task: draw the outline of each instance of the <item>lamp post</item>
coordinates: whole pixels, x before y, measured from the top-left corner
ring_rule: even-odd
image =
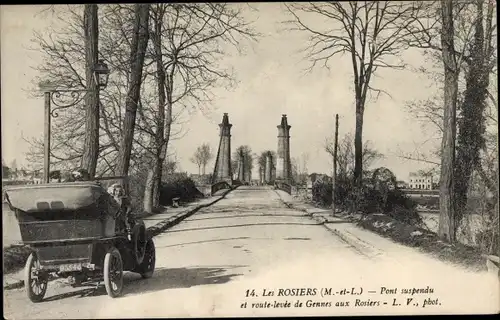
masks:
[[[76,105],[84,99],[86,94],[95,90],[94,88],[90,89],[68,89],[47,88],[43,89],[45,102],[44,131],[44,168],[43,183],[49,183],[50,162],[51,118],[58,118],[58,110],[66,109]],[[97,85],[97,90],[102,90],[107,86],[109,75],[109,70],[107,65],[103,60],[99,60],[94,68],[93,75],[95,78],[95,82]],[[53,104],[55,107],[51,108]]]

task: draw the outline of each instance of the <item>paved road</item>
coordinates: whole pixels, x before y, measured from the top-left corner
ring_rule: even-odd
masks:
[[[405,247],[384,242],[377,257],[367,255],[300,211],[290,209],[282,203],[277,192],[270,189],[243,187],[229,194],[226,199],[200,211],[155,239],[157,250],[157,269],[153,278],[144,281],[134,274],[127,274],[123,297],[116,299],[108,298],[103,287],[97,290],[85,290],[66,287],[61,282],[51,283],[45,301],[37,304],[30,303],[21,289],[5,292],[4,317],[17,319],[38,318],[96,318],[217,316],[310,315],[441,313],[494,312],[498,302],[498,288],[487,275],[468,273],[460,269],[437,262]],[[403,288],[427,288],[428,285],[435,291],[411,295],[399,294]],[[343,287],[351,293],[354,286],[356,293],[363,287],[362,295],[342,294]],[[335,295],[322,297],[323,288],[333,288]],[[397,290],[397,295],[381,293],[382,287]],[[371,234],[367,241],[377,242],[378,237]],[[426,298],[429,303],[436,303],[422,308]],[[301,307],[293,307],[299,299],[302,303]],[[268,294],[272,291],[274,295],[265,297],[264,288]],[[406,297],[413,298],[408,307]],[[306,296],[293,296],[296,292]],[[256,296],[250,296],[253,288]],[[351,303],[347,308],[343,302]]]

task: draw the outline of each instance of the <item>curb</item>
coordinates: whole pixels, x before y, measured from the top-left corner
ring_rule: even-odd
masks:
[[[363,242],[363,240],[357,238],[356,236],[352,235],[348,232],[344,232],[334,227],[329,225],[329,222],[327,218],[321,216],[317,217],[313,217],[313,219],[321,218],[322,222],[322,225],[329,231],[335,235],[352,248],[357,252],[362,255],[371,259],[379,255],[378,251],[381,251],[374,247],[366,246]]]
[[[225,198],[227,194],[236,189],[237,187],[226,191],[217,199],[209,203],[197,206],[195,208],[179,213],[176,215],[158,223],[152,226],[147,229],[151,236],[154,237],[162,232],[167,229],[179,223],[183,220],[187,218],[195,213],[201,209],[208,207],[212,205]]]
[[[216,203],[225,198],[227,194],[239,187],[237,186],[233,188],[226,191],[217,199],[211,202],[197,206],[192,209],[176,214],[176,215],[158,223],[148,228],[147,229],[151,236],[154,237],[192,215],[201,209],[208,207]],[[11,290],[21,288],[24,286],[24,280],[20,280],[2,285],[4,290]]]
[[[306,216],[314,219],[320,223],[321,224],[327,223],[329,221],[328,220],[320,215],[323,212],[308,212],[308,210],[313,209],[319,209],[314,207],[312,208],[308,208],[304,206],[297,206],[284,200],[280,197],[280,201],[287,207],[290,209],[301,211],[305,213],[303,216]],[[315,218],[320,217],[320,221]],[[279,196],[279,192],[276,192],[278,195]]]
[[[335,228],[331,228],[325,225],[326,228],[338,237],[344,242],[350,246],[357,252],[369,258],[372,258],[372,256],[366,253],[362,245],[357,241],[352,239],[352,236],[346,234],[346,233],[342,232]]]
[[[309,213],[307,213],[307,208],[303,207],[299,207],[301,208],[295,206],[291,203],[288,202],[284,200],[283,199],[277,191],[276,189],[273,189],[280,199],[280,200],[284,205],[290,209],[293,209],[301,211],[306,212],[307,215],[309,215]]]
[[[284,200],[283,199],[277,191],[275,188],[274,190],[280,199],[280,200],[287,208],[296,210],[301,211],[305,213],[303,216],[312,218],[320,224],[324,224],[326,221],[326,219],[319,221],[314,217],[314,213],[307,212],[308,208],[301,206],[302,207],[295,206],[295,205]]]

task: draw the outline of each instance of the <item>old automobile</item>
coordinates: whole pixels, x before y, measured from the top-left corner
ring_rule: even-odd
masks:
[[[82,181],[77,182],[14,186],[6,190],[6,199],[10,207],[14,211],[18,222],[23,243],[32,247],[32,252],[26,260],[24,275],[25,290],[29,299],[33,302],[43,301],[50,277],[60,277],[72,279],[72,285],[98,285],[103,280],[108,295],[113,298],[121,295],[123,287],[123,272],[128,271],[139,273],[144,279],[153,276],[155,264],[155,248],[153,239],[149,236],[142,220],[131,218],[130,222],[132,226],[131,236],[128,236],[121,221],[119,205],[103,186],[101,181]]]

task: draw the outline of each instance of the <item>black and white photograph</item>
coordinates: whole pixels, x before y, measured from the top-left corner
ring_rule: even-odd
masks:
[[[411,315],[500,314],[500,242],[499,203],[497,23],[496,0],[441,0],[433,1],[223,2],[116,3],[0,5],[0,17],[3,285],[3,315],[5,319],[84,319]]]

